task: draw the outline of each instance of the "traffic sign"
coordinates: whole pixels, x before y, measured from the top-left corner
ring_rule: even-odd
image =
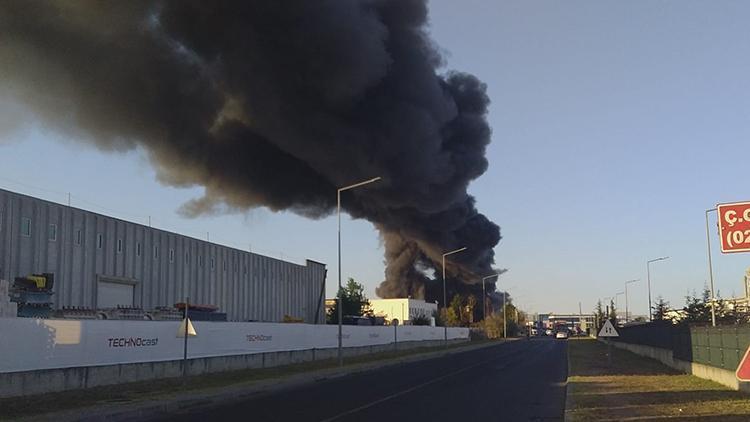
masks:
[[[719,232],[722,253],[750,252],[750,202],[739,202],[735,203],[727,203],[717,205],[717,209]]]
[[[187,335],[188,336],[196,336],[197,334],[189,318],[187,319],[183,318],[183,319],[178,329],[177,334],[177,338],[183,338]],[[186,326],[187,323],[187,328]]]
[[[612,320],[606,320],[606,321],[602,328],[598,334],[598,337],[619,337],[619,335],[616,330],[611,321]]]
[[[735,374],[737,379],[742,382],[750,382],[750,359],[748,359],[750,352],[750,346],[743,357],[738,366]]]

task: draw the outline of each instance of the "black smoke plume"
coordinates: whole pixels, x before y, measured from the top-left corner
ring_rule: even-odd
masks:
[[[488,102],[485,85],[471,74],[442,71],[443,61],[427,32],[427,5],[421,0],[112,1],[65,1],[7,0],[0,3],[0,94],[2,101],[22,105],[55,130],[93,143],[104,150],[122,151],[142,146],[155,166],[161,182],[176,186],[204,186],[205,195],[182,206],[182,211],[189,215],[264,207],[320,218],[334,211],[337,188],[378,175],[384,179],[378,184],[344,193],[343,206],[352,216],[373,222],[381,232],[385,247],[386,277],[376,292],[382,297],[408,296],[441,299],[440,262],[443,251],[465,246],[468,250],[449,259],[451,292],[463,291],[493,269],[494,247],[500,240],[499,228],[476,210],[474,198],[467,194],[467,185],[487,169],[485,150],[492,135],[486,119]],[[435,270],[435,280],[426,275]]]

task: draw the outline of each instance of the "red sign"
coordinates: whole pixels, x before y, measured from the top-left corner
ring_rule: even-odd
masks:
[[[748,354],[750,354],[750,348],[748,348],[736,371],[736,376],[738,380],[742,382],[746,382],[750,381],[750,361],[748,358]]]
[[[719,231],[721,242],[721,251],[725,253],[746,252],[750,251],[750,202],[719,204],[717,208]]]

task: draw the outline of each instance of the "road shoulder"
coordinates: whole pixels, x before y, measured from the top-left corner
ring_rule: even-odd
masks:
[[[591,421],[651,419],[710,420],[750,420],[750,401],[746,394],[731,390],[720,384],[678,372],[655,360],[640,356],[625,350],[612,348],[612,365],[607,364],[607,345],[592,339],[572,339],[569,343],[569,372],[566,402],[566,421]]]

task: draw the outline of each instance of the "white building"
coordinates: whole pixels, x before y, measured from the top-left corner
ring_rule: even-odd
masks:
[[[388,321],[398,319],[400,323],[404,323],[408,324],[414,317],[425,317],[429,320],[438,309],[437,303],[430,303],[423,300],[407,298],[397,298],[395,299],[378,299],[370,300],[370,308],[373,312],[375,316],[382,316]]]

